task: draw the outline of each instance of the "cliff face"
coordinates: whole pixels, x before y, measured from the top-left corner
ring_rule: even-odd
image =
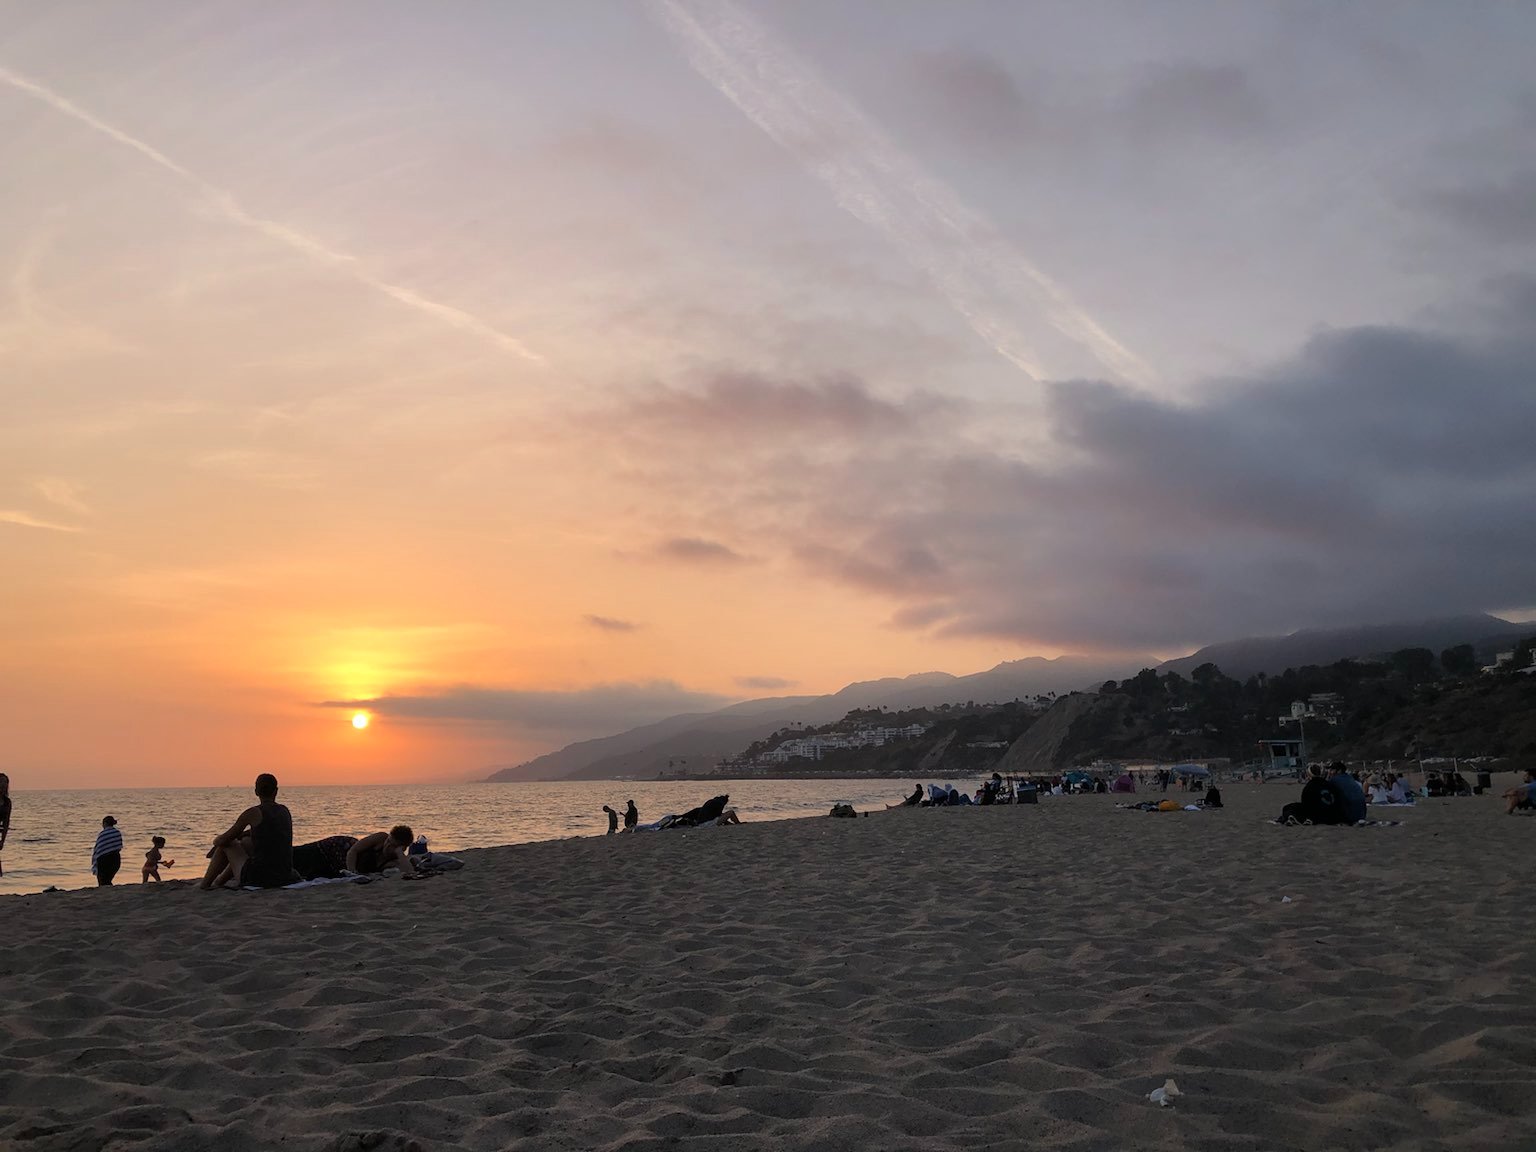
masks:
[[[1007,749],[995,770],[1004,774],[1045,774],[1068,766],[1071,753],[1085,742],[1085,727],[1117,725],[1129,702],[1122,697],[1078,693],[1061,698]]]

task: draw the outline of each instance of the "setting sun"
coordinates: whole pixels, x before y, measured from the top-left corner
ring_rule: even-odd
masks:
[[[366,729],[370,723],[370,717],[368,713],[364,712],[356,712],[352,717],[351,723],[357,730]]]

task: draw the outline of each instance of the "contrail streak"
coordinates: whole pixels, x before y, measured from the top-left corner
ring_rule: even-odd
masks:
[[[857,107],[823,82],[755,20],[727,0],[650,0],[651,11],[683,50],[693,68],[777,143],[798,158],[831,190],[839,206],[886,237],[911,264],[923,272],[960,315],[998,353],[1035,378],[1046,375],[1031,344],[1010,317],[1024,310],[1042,314],[1051,327],[1091,352],[1101,364],[1127,381],[1149,382],[1152,370],[1069,298],[1069,294],[1008,244],[992,225],[887,138]]]
[[[283,224],[248,213],[230,193],[211,184],[164,153],[98,117],[40,83],[0,66],[0,81],[31,96],[139,154],[193,186],[231,223],[260,233],[322,265],[342,269],[352,280],[459,330],[482,338],[510,353],[535,363],[544,363],[543,358],[516,339],[473,315],[426,297],[410,289],[381,279],[360,268],[354,257],[335,250]]]
[[[80,531],[78,528],[43,520],[21,511],[9,510],[0,510],[0,522],[30,528],[59,532],[72,533]]]

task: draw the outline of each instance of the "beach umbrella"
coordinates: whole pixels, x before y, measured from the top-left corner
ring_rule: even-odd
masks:
[[[1210,776],[1210,770],[1203,766],[1191,764],[1175,766],[1172,770],[1176,775],[1198,777]]]

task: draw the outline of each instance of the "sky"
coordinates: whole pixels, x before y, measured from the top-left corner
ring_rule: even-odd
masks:
[[[288,2],[0,0],[0,661],[0,763],[18,788],[242,783],[264,769],[291,783],[466,779],[578,740],[751,697],[831,692],[851,681],[1078,652],[1150,661],[1237,636],[1482,611],[1536,616],[1536,84],[1528,65],[1536,7],[1501,3],[857,2]]]

